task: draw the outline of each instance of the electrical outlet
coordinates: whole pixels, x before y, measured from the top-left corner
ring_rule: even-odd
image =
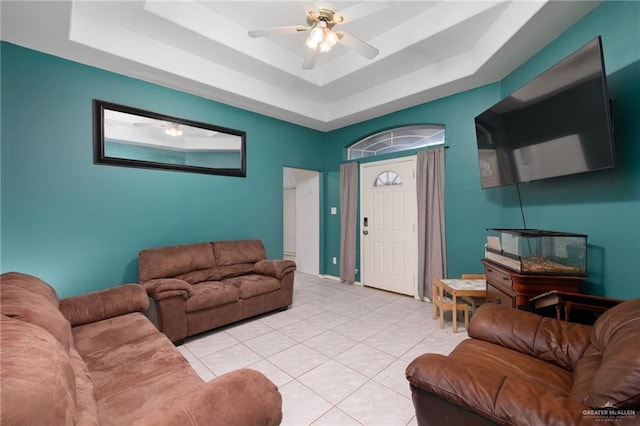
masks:
[[[334,265],[337,264],[337,259],[338,258],[334,257],[333,256],[332,261]]]

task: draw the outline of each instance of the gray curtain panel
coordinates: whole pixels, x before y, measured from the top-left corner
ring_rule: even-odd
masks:
[[[340,251],[340,280],[351,283],[355,282],[356,258],[357,206],[359,193],[358,192],[358,180],[359,166],[357,162],[344,163],[340,165],[340,212],[341,216]]]
[[[418,205],[418,296],[422,298],[427,297],[431,300],[432,278],[446,278],[446,256],[445,233],[444,198],[444,147],[417,152],[417,169],[416,176]]]

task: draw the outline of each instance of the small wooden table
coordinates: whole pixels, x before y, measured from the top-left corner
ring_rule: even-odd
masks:
[[[457,299],[461,297],[486,297],[486,280],[443,279],[435,279],[440,282],[444,291],[451,295],[453,308],[452,312],[453,322],[453,333],[457,332]],[[462,303],[467,303],[463,301]]]
[[[590,311],[590,312],[601,313],[623,302],[624,300],[610,298],[585,294],[553,290],[539,295],[532,298],[531,301],[535,309],[541,309],[550,306],[554,306],[556,311],[556,319],[569,321],[571,309]]]

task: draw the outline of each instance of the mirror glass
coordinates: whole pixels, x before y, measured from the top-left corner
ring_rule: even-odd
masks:
[[[106,102],[94,100],[94,163],[99,164],[106,164],[135,167],[155,168],[234,176],[246,176],[245,163],[245,150],[246,136],[245,132],[151,112]]]

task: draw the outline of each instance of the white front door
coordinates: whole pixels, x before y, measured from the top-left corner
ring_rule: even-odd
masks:
[[[417,239],[416,228],[417,206],[415,174],[415,157],[361,164],[360,173],[361,214],[360,219],[361,231],[360,238],[362,274],[361,278],[364,285],[413,296],[415,292]]]

